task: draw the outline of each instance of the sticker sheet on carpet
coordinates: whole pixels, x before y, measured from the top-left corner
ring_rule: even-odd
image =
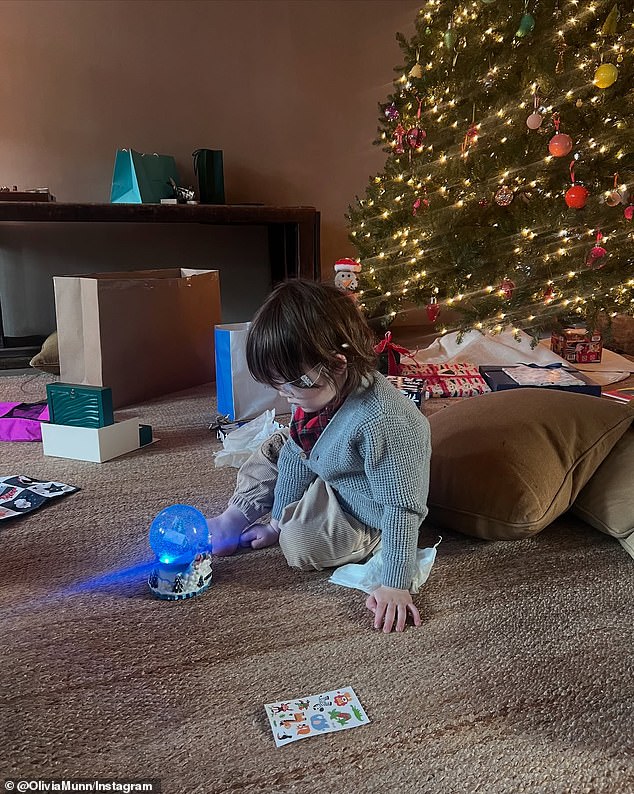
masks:
[[[290,700],[267,704],[265,708],[273,733],[277,747],[315,735],[354,728],[370,722],[352,687],[343,687],[336,690]]]
[[[0,520],[16,518],[45,506],[54,498],[76,492],[81,489],[77,487],[58,482],[40,480],[23,475],[14,475],[0,478]]]

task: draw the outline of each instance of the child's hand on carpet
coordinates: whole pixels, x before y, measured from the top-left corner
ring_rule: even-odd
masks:
[[[415,626],[421,626],[421,620],[419,612],[414,604],[409,590],[399,589],[382,586],[371,592],[366,601],[366,606],[374,615],[374,629],[382,629],[384,633],[389,633],[394,629],[400,632],[404,630],[408,613],[411,614]]]
[[[242,533],[240,537],[240,547],[250,547],[254,549],[258,549],[277,544],[279,539],[279,531],[277,527],[277,522],[272,520],[270,524],[254,524]]]

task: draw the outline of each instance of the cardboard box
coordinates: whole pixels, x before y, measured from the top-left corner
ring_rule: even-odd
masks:
[[[100,428],[78,427],[45,423],[41,424],[44,455],[100,463],[104,462],[137,449],[140,447],[140,424],[138,418],[133,418]]]
[[[55,197],[50,192],[36,191],[21,191],[14,190],[10,191],[0,191],[0,200],[10,202],[48,202],[55,201]]]
[[[137,403],[214,380],[214,327],[221,319],[219,272],[215,270],[169,269],[54,277],[61,380],[68,383],[112,388],[113,408]]]
[[[575,363],[597,363],[601,361],[602,353],[602,335],[597,330],[591,333],[582,328],[571,328],[558,332],[552,332],[551,337],[551,350],[566,360]]]

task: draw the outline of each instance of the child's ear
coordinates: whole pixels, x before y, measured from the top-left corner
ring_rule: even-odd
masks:
[[[339,363],[334,367],[334,373],[338,375],[342,374],[346,371],[348,362],[347,361],[346,356],[338,352],[335,356]]]

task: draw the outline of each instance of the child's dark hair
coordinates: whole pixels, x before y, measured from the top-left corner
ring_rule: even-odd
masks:
[[[356,389],[363,377],[376,368],[373,334],[353,299],[346,293],[332,285],[296,279],[283,282],[268,297],[255,316],[247,335],[246,354],[248,368],[255,380],[273,386],[296,380],[311,369],[321,364],[325,365],[323,376],[336,387],[333,375],[341,361],[335,356],[343,354],[347,360],[347,376],[338,396],[344,396]]]

